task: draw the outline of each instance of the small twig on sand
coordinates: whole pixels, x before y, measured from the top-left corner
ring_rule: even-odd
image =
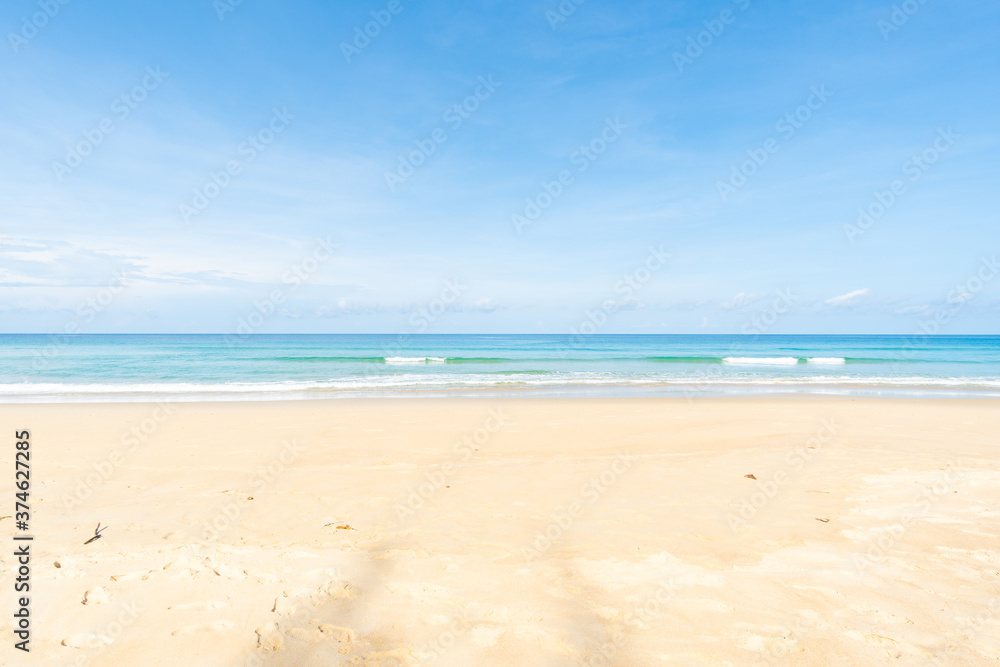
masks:
[[[83,545],[87,545],[103,537],[101,534],[107,527],[105,526],[102,530],[100,522],[99,522],[95,531],[94,536],[87,540]]]

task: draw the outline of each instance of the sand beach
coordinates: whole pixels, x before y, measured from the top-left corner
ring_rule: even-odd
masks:
[[[32,443],[32,664],[71,665],[473,665],[990,664],[1000,658],[1000,475],[996,437],[1000,420],[997,401],[790,396],[725,398],[437,399],[433,398],[263,402],[0,405],[4,433],[29,429]],[[12,608],[16,559],[5,549],[0,564],[6,608]],[[0,648],[3,664],[26,664],[7,641]],[[2,480],[3,494],[13,500],[13,480]],[[1,631],[10,638],[13,620],[5,614]]]

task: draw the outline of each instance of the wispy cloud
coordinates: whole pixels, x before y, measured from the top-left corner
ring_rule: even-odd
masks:
[[[490,297],[484,297],[477,300],[471,304],[470,309],[485,312],[492,312],[498,309],[500,306],[494,298]]]
[[[866,287],[831,298],[824,301],[825,305],[836,307],[855,305],[862,301],[871,294],[871,289]]]
[[[450,277],[469,284],[437,330],[563,330],[589,308],[626,295],[614,287],[650,245],[668,244],[675,257],[664,272],[616,310],[614,331],[700,331],[735,332],[770,304],[775,289],[787,287],[802,298],[782,325],[790,331],[887,330],[908,333],[921,303],[940,309],[938,299],[967,300],[959,327],[966,331],[995,330],[994,291],[976,295],[955,287],[997,237],[990,183],[1000,151],[991,120],[998,92],[980,60],[1000,35],[1000,12],[931,3],[890,42],[896,56],[892,77],[884,76],[885,47],[874,24],[886,14],[884,1],[809,7],[778,0],[774,12],[739,12],[738,23],[710,31],[721,10],[696,3],[471,2],[456,14],[414,4],[362,55],[345,63],[339,45],[372,16],[355,4],[304,0],[300,4],[258,3],[223,23],[202,3],[93,4],[87,11],[67,11],[13,57],[0,58],[5,101],[0,110],[0,228],[0,294],[0,311],[21,310],[0,327],[54,328],[120,273],[128,286],[90,330],[225,330],[275,288],[288,292],[276,331],[394,331]],[[950,123],[963,140],[917,181],[899,166]],[[842,226],[891,195],[899,201],[862,242],[843,245]],[[283,279],[329,234],[342,249],[299,286]],[[147,66],[161,66],[170,76],[125,116],[111,107],[143,79]],[[240,146],[263,131],[274,107],[287,108],[294,121],[251,159]],[[801,128],[795,119],[813,84],[841,92]],[[547,204],[527,235],[514,235],[508,217],[530,197]],[[300,49],[238,38],[277,26],[289,26]],[[223,181],[228,184],[185,226],[178,206]],[[421,163],[403,188],[390,194],[383,178],[402,158]],[[715,184],[735,177],[755,172],[735,199],[723,205]],[[612,145],[599,135],[604,119],[619,117],[629,129]],[[473,96],[478,76],[492,76],[504,86],[486,102]],[[89,150],[79,167],[59,180],[52,163]],[[672,56],[690,46],[705,53],[680,74]],[[134,40],[76,40],[62,36],[129,33]],[[896,178],[905,179],[907,195],[879,194]],[[971,90],[984,100],[979,106],[955,107]],[[779,155],[761,148],[769,135],[782,139]],[[749,58],[761,66],[734,70],[730,63]],[[443,113],[461,103],[461,124]],[[114,131],[96,133],[105,117],[114,120]],[[413,58],[413,44],[433,45]],[[918,108],[904,117],[884,110]]]
[[[731,299],[725,301],[720,304],[721,308],[728,310],[738,309],[746,306],[755,301],[759,300],[761,296],[753,293],[741,292]]]

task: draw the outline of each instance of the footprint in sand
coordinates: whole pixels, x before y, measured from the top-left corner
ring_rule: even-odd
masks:
[[[339,653],[347,655],[353,648],[351,644],[354,638],[354,631],[350,628],[321,622],[315,618],[309,621],[310,627],[296,627],[287,631],[287,637],[304,642],[316,643],[332,641],[340,644]],[[279,651],[285,648],[284,635],[276,622],[269,622],[255,629],[257,637],[257,647],[266,651]]]
[[[299,603],[297,599],[284,596],[276,598],[271,610],[272,612],[277,614],[280,616],[289,616],[295,613],[299,607]]]
[[[233,622],[222,620],[218,620],[213,622],[199,625],[184,626],[173,631],[171,634],[175,636],[202,633],[223,631],[231,629],[235,626]]]
[[[350,583],[342,582],[333,582],[320,586],[317,590],[315,596],[318,599],[330,598],[332,599],[353,598],[355,595],[355,589]]]
[[[330,638],[342,643],[349,643],[353,641],[353,630],[346,627],[329,624],[319,624],[318,629],[324,638]]]
[[[271,611],[281,616],[289,616],[302,609],[314,608],[326,600],[330,599],[349,598],[354,597],[354,589],[348,584],[344,582],[331,582],[315,589],[303,588],[283,591],[282,595],[275,598]]]
[[[270,622],[255,629],[257,636],[257,647],[265,651],[278,651],[284,648],[283,638],[276,623]]]
[[[82,605],[98,605],[103,604],[109,601],[110,596],[104,588],[100,587],[89,589],[83,594]]]

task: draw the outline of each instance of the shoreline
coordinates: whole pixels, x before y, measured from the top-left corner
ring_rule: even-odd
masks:
[[[515,398],[168,403],[97,403],[0,405],[3,428],[32,430],[34,656],[52,664],[167,665],[189,656],[213,664],[269,665],[532,664],[813,664],[991,660],[1000,657],[995,639],[1000,617],[1000,558],[1000,473],[995,438],[1000,422],[996,399],[965,400],[760,395],[727,397]],[[0,576],[11,577],[12,556],[0,554]],[[0,648],[0,661],[17,663],[9,643]],[[12,475],[0,478],[0,492],[13,495]],[[101,539],[85,545],[99,521],[106,528]],[[9,609],[12,595],[7,586],[0,600]]]
[[[708,384],[565,385],[553,387],[455,387],[388,390],[324,389],[299,389],[282,391],[190,392],[161,393],[127,391],[103,393],[97,392],[54,394],[0,394],[0,405],[116,404],[121,403],[134,404],[164,402],[175,403],[250,403],[401,399],[524,400],[547,399],[665,399],[784,398],[810,396],[820,398],[897,398],[911,400],[1000,400],[1000,388],[957,386],[937,384],[913,385],[862,383],[829,384],[811,383],[797,385],[789,383],[759,384]]]
[[[903,396],[939,398],[1000,397],[1000,336],[943,336],[917,340],[904,335],[634,335],[504,334],[265,334],[234,346],[225,334],[171,335],[92,334],[79,336],[54,344],[43,335],[0,336],[0,400],[16,403],[169,400],[195,402],[218,400],[248,401],[461,396],[496,397],[663,396],[808,393],[820,395]]]
[[[594,395],[536,395],[524,396],[513,393],[502,393],[495,396],[483,396],[470,391],[461,395],[447,396],[429,392],[414,392],[401,395],[353,396],[334,399],[314,396],[288,400],[265,398],[250,400],[215,400],[200,398],[196,400],[173,401],[169,395],[126,402],[96,400],[65,403],[53,402],[21,403],[0,403],[0,411],[21,407],[34,408],[49,408],[77,406],[138,406],[171,403],[192,406],[234,406],[246,403],[257,406],[271,404],[278,406],[294,405],[318,407],[340,405],[347,403],[376,404],[388,399],[424,398],[431,402],[464,404],[500,401],[532,403],[538,398],[548,402],[662,402],[666,403],[713,402],[745,402],[749,401],[776,402],[798,400],[820,402],[886,401],[891,402],[952,402],[947,398],[919,396],[875,396],[835,395],[801,392],[726,394],[722,395],[700,394],[688,396],[682,395],[628,395],[616,396]],[[977,396],[971,395],[958,402],[963,403],[968,401],[994,403],[1000,404],[1000,398]],[[390,401],[394,403],[404,403],[408,401]]]

